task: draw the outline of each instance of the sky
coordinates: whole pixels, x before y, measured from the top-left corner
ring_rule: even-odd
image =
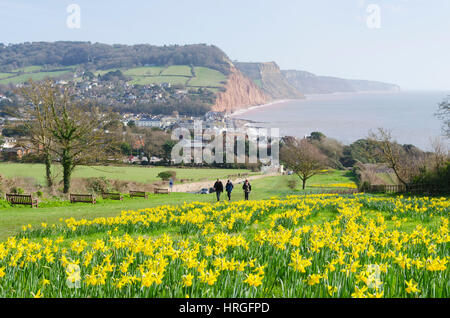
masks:
[[[238,0],[131,0],[124,1],[104,0],[0,0],[0,42],[6,44],[39,41],[88,41],[92,42],[130,44],[146,43],[156,45],[204,43],[219,46],[232,60],[260,62],[274,61],[283,69],[305,70],[320,75],[327,75],[353,79],[375,80],[398,84],[404,89],[437,90],[450,90],[450,1],[446,0]],[[72,3],[79,7],[79,20],[73,18],[75,11],[67,10]]]

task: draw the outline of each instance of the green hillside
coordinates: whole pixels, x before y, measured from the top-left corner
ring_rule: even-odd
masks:
[[[129,68],[114,68],[102,70],[89,70],[96,76],[102,76],[110,72],[119,70],[127,77],[130,84],[136,84],[143,85],[167,83],[174,85],[182,85],[186,87],[198,88],[202,87],[214,90],[223,87],[226,82],[227,76],[218,71],[205,67],[194,67],[186,65],[174,65],[170,66],[152,66]],[[37,80],[42,80],[48,77],[55,79],[73,79],[76,71],[76,67],[68,68],[55,68],[48,70],[41,66],[28,66],[13,71],[0,73],[0,84],[16,84],[25,82],[30,79]],[[81,80],[80,72],[79,70],[77,80]]]

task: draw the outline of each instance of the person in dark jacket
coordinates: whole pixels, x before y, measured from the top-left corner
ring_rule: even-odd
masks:
[[[225,189],[226,187],[226,191],[228,196],[229,201],[231,201],[231,194],[234,187],[233,183],[229,180],[228,180]]]
[[[245,198],[245,200],[249,200],[249,195],[251,191],[251,185],[248,180],[245,180],[244,185],[243,183],[243,187]]]
[[[220,201],[220,196],[224,189],[223,184],[218,178],[217,181],[215,183],[213,187],[215,192],[216,192],[217,200],[218,201]]]

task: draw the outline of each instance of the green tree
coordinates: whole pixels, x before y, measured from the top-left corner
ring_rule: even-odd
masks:
[[[320,132],[312,132],[310,136],[312,140],[322,141],[322,140],[327,137],[322,133]]]
[[[132,149],[132,148],[130,144],[126,142],[122,142],[119,146],[121,153],[125,155],[129,155],[131,153]]]
[[[171,158],[171,153],[173,148],[176,144],[176,141],[170,140],[169,140],[165,142],[162,147],[164,151],[163,158],[164,161],[166,162],[170,162]]]

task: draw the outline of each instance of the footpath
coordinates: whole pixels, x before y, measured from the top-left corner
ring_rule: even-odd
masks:
[[[188,193],[197,192],[204,188],[210,189],[215,184],[215,180],[210,181],[206,181],[190,183],[182,184],[174,184],[173,187],[172,192],[181,192]],[[235,186],[240,183],[245,181],[246,179],[250,181],[253,180],[280,175],[277,173],[273,173],[269,174],[265,174],[240,178],[230,179]],[[225,188],[225,185],[228,179],[221,179]]]

